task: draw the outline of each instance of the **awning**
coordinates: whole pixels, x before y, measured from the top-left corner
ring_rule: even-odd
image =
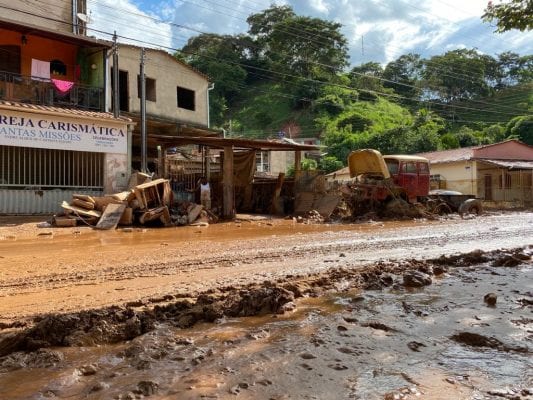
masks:
[[[300,144],[279,140],[259,140],[240,138],[201,137],[185,137],[175,136],[149,135],[148,141],[155,144],[170,147],[174,147],[193,144],[207,146],[213,148],[222,148],[231,146],[235,149],[250,149],[259,150],[282,151],[313,151],[320,150],[321,146]]]
[[[533,161],[524,161],[502,160],[478,159],[477,161],[493,165],[498,167],[505,168],[511,170],[533,170]]]

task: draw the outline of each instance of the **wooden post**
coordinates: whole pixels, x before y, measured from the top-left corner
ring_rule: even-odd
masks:
[[[301,151],[295,151],[295,172],[299,172],[301,169],[301,165],[302,157]]]
[[[233,219],[235,215],[234,183],[234,169],[233,150],[233,146],[225,146],[224,149],[223,172],[223,217],[227,219]]]
[[[209,182],[210,178],[210,150],[208,146],[206,146],[204,148],[205,152],[204,154],[205,176]]]
[[[272,214],[279,215],[283,214],[283,207],[281,203],[280,202],[280,196],[285,176],[285,173],[279,173],[279,174],[276,186],[272,200],[271,211]]]
[[[158,178],[162,178],[164,177],[163,160],[163,151],[161,146],[159,144],[157,147],[157,156],[158,160],[157,165],[157,174]]]

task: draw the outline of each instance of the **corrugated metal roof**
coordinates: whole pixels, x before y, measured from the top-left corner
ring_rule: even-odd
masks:
[[[73,108],[63,108],[59,107],[42,105],[27,103],[22,103],[4,100],[0,100],[0,109],[7,109],[15,111],[23,111],[36,113],[41,111],[56,114],[62,116],[68,115],[68,116],[89,118],[94,119],[102,119],[119,122],[128,123],[132,123],[131,118],[121,117],[115,118],[112,113],[91,111]]]
[[[500,160],[481,159],[477,161],[498,166],[499,167],[516,170],[525,169],[529,170],[533,170],[533,161],[520,161]]]

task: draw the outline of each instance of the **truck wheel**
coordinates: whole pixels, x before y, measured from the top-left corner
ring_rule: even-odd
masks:
[[[439,215],[444,215],[453,213],[450,207],[447,203],[443,202],[442,202],[438,204],[437,204],[433,212]]]
[[[458,211],[459,215],[463,218],[465,214],[475,214],[480,215],[483,211],[482,207],[482,203],[480,200],[476,199],[467,199],[459,206]]]

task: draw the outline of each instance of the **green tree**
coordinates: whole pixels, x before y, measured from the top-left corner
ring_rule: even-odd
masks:
[[[510,120],[506,127],[506,135],[509,137],[514,137],[530,145],[533,145],[533,115],[527,116],[519,116],[514,118]]]
[[[378,94],[387,91],[383,85],[382,76],[383,78],[384,71],[383,67],[378,62],[368,62],[359,66],[353,67],[349,74],[352,86],[369,97],[362,100],[376,99]]]
[[[451,133],[446,133],[440,137],[440,147],[444,150],[455,149],[460,147],[460,145],[459,140],[455,134]]]
[[[436,97],[443,102],[448,103],[454,101],[471,99],[477,96],[486,96],[490,94],[492,88],[498,80],[500,75],[497,61],[492,57],[480,54],[474,49],[458,49],[447,52],[443,55],[435,55],[425,62],[425,67],[423,73],[425,87]]]
[[[336,171],[340,169],[344,166],[343,162],[339,160],[334,156],[325,156],[320,159],[320,160],[318,165],[319,169],[325,172],[326,174],[329,173]]]
[[[317,98],[320,93],[320,82],[336,81],[338,73],[342,71],[348,64],[348,41],[340,31],[341,24],[320,19],[296,15],[290,6],[273,6],[259,13],[254,14],[248,17],[249,33],[255,44],[257,53],[262,62],[274,71],[282,73],[293,77],[282,77],[283,81],[288,82],[287,89],[297,97],[306,100],[305,104],[310,104],[310,100]]]
[[[210,95],[210,112],[213,123],[219,126],[223,123],[226,110],[238,96],[246,80],[247,72],[241,64],[246,52],[246,41],[243,37],[227,35],[207,34],[202,34],[189,39],[187,43],[182,49],[178,57],[209,77],[216,85]]]
[[[522,31],[531,30],[533,27],[533,0],[511,0],[505,3],[495,4],[490,0],[483,16],[482,17],[484,21],[489,22],[496,20],[497,32],[503,32],[515,29]]]
[[[384,87],[393,89],[394,92],[408,99],[401,99],[399,101],[409,105],[413,103],[409,99],[419,99],[419,90],[417,86],[422,74],[424,65],[420,56],[421,55],[409,53],[401,56],[396,60],[388,63],[384,70],[382,75],[385,80],[383,84]]]

